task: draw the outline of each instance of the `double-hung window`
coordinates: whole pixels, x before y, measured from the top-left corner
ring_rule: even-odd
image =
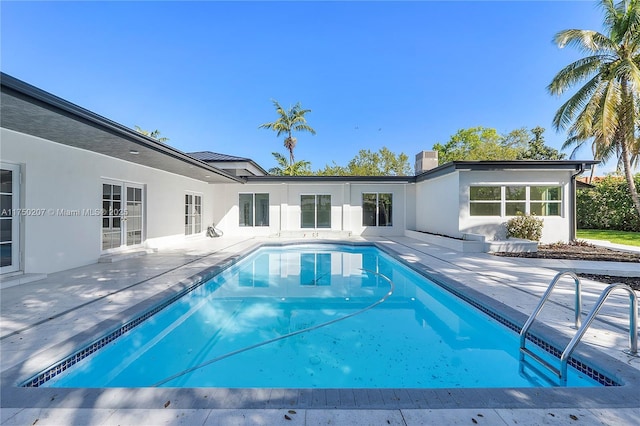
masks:
[[[301,228],[331,228],[331,195],[301,195]]]
[[[239,226],[243,227],[264,226],[269,226],[269,193],[248,193],[246,194],[239,194]]]
[[[363,226],[392,226],[392,193],[362,193],[362,210],[363,214],[362,221]]]

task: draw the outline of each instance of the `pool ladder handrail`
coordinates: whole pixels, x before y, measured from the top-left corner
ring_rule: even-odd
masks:
[[[525,323],[520,332],[520,368],[522,369],[525,362],[525,354],[530,356],[555,374],[560,380],[561,385],[566,386],[567,382],[567,369],[568,361],[575,348],[593,321],[612,291],[621,288],[629,293],[630,301],[630,323],[629,338],[630,350],[624,352],[634,356],[638,356],[637,342],[638,338],[637,328],[638,324],[638,308],[637,296],[631,287],[622,283],[614,283],[604,289],[594,307],[587,317],[585,323],[581,326],[581,281],[574,272],[564,271],[557,274],[552,280],[537,306]],[[569,276],[575,280],[575,301],[574,326],[578,331],[562,352],[560,369],[553,366],[541,357],[526,348],[525,344],[528,331],[558,282],[563,276]]]

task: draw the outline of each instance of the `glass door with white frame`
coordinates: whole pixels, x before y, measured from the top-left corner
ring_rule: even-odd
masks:
[[[102,186],[102,251],[128,246],[141,245],[144,240],[144,195],[143,186],[125,183],[110,183],[104,182]]]
[[[185,194],[185,235],[192,235],[201,233],[202,229],[202,196],[194,194]]]
[[[14,165],[2,163],[0,170],[0,273],[14,272],[20,270],[20,262],[19,213],[19,191],[20,173],[18,165]]]
[[[126,245],[131,246],[141,244],[143,240],[143,188],[140,186],[134,186],[126,185],[126,205],[124,221],[125,223],[124,230],[126,233]]]

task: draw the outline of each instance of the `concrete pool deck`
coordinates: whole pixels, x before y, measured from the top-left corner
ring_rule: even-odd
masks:
[[[80,345],[156,302],[158,297],[205,269],[237,256],[263,242],[278,243],[293,240],[236,238],[194,240],[186,245],[112,263],[100,263],[49,275],[47,279],[0,289],[0,369],[2,376],[0,424],[28,424],[190,424],[475,424],[637,424],[640,417],[640,359],[626,355],[629,317],[628,296],[624,293],[614,293],[576,351],[606,369],[612,357],[633,371],[628,386],[601,388],[422,390],[284,390],[174,389],[85,389],[17,388],[15,384],[61,359]],[[640,265],[636,263],[555,261],[496,257],[486,254],[465,254],[405,237],[353,238],[348,241],[372,241],[397,255],[415,268],[437,273],[442,280],[463,283],[462,289],[487,303],[510,308],[518,321],[530,314],[554,275],[560,270],[576,269],[585,272],[614,272],[640,276]],[[575,331],[572,327],[573,284],[568,279],[566,284],[560,285],[540,317],[543,323],[568,340]],[[589,311],[605,285],[583,279],[583,314]]]

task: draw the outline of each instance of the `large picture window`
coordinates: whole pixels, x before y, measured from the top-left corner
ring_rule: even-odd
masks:
[[[362,202],[363,219],[362,220],[363,226],[392,226],[392,193],[363,193]]]
[[[239,226],[243,227],[260,226],[269,226],[269,193],[250,193],[248,194],[239,194]]]
[[[494,186],[470,186],[470,216],[514,216],[520,213],[541,216],[560,216],[562,211],[562,188],[558,186],[499,185]]]
[[[331,195],[317,195],[301,195],[301,228],[331,228]]]

